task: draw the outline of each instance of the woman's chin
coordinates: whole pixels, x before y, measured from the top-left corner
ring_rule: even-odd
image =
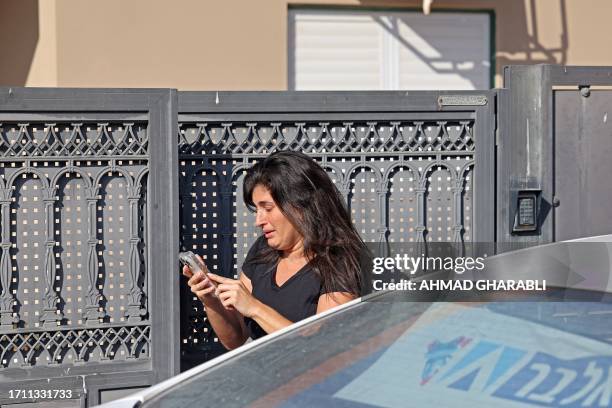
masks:
[[[268,246],[272,248],[277,249],[278,244],[274,238],[275,237],[269,237],[271,238],[266,238]]]

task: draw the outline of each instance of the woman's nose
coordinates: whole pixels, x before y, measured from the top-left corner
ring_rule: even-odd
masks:
[[[257,211],[256,214],[255,225],[258,227],[264,224],[265,224],[265,216],[263,212],[261,211]]]

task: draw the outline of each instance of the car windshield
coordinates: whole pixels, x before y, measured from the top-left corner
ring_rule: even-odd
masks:
[[[389,293],[372,301],[365,301],[254,347],[201,373],[145,403],[144,407],[237,406],[285,406],[289,407],[338,406],[344,407],[469,406],[609,406],[612,392],[612,304],[609,294],[596,294],[597,301],[578,300],[462,303],[443,302],[433,303],[397,301],[395,293]]]

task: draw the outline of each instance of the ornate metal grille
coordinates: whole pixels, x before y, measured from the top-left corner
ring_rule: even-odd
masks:
[[[150,342],[146,293],[146,265],[144,261],[146,238],[144,216],[148,167],[148,138],[146,122],[29,123],[15,122],[0,125],[0,203],[2,211],[0,270],[0,360],[3,368],[14,367],[71,364],[88,361],[104,361],[148,358]]]
[[[83,156],[96,157],[125,155],[130,156],[147,155],[148,140],[146,130],[142,125],[128,122],[116,124],[99,122],[97,123],[66,123],[62,124],[50,123],[34,125],[27,123],[20,123],[4,124],[0,139],[0,157],[79,157]]]
[[[470,130],[471,120],[460,121],[377,121],[332,123],[328,122],[258,123],[197,123],[181,127],[179,143],[179,154],[264,154],[277,150],[297,150],[311,154],[322,153],[390,152],[409,152],[446,151],[451,152],[474,151],[474,140]]]
[[[4,368],[15,367],[19,368],[37,366],[65,364],[84,364],[88,362],[123,361],[144,357],[148,358],[150,345],[150,327],[146,325],[81,329],[72,329],[22,332],[0,335],[0,366]]]
[[[180,122],[178,135],[181,196],[181,245],[202,255],[213,271],[236,277],[249,246],[258,235],[253,218],[244,205],[241,189],[245,170],[258,160],[276,150],[299,150],[312,156],[324,167],[345,198],[348,204],[356,227],[365,241],[390,242],[472,241],[472,185],[475,151],[474,118],[435,120],[435,112],[430,120],[264,121],[234,121]],[[183,285],[182,302],[184,320],[182,336],[184,359],[189,359],[221,351],[200,303]]]

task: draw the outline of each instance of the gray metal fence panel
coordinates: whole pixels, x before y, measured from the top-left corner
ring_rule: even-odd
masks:
[[[558,145],[555,133],[555,120],[559,120],[564,108],[556,103],[554,94],[558,87],[581,89],[584,94],[588,94],[590,86],[604,85],[608,86],[612,85],[612,69],[608,67],[590,67],[542,65],[510,66],[504,68],[504,89],[499,91],[499,139],[497,163],[497,191],[499,212],[496,242],[501,243],[515,243],[519,245],[534,245],[548,243],[569,236],[562,234],[557,237],[555,223],[566,221],[559,218],[568,216],[563,212],[571,203],[571,191],[565,191],[566,205],[564,209],[555,181],[565,170],[555,166],[556,155],[555,150],[563,147]],[[511,230],[514,216],[515,203],[511,202],[511,189],[522,185],[537,185],[542,191],[542,208],[538,230],[531,233],[513,234]],[[578,117],[582,120],[589,118],[589,113],[584,109]],[[602,230],[594,229],[590,232],[584,228],[584,234],[588,235]],[[597,219],[594,224],[601,225]],[[511,246],[505,245],[505,251]],[[592,190],[588,194],[596,194]]]
[[[315,158],[326,170],[345,198],[357,229],[365,240],[374,242],[493,241],[495,235],[494,178],[495,91],[475,92],[179,92],[179,169],[181,208],[181,246],[202,254],[212,271],[236,278],[249,246],[258,235],[252,216],[245,207],[242,195],[242,184],[245,169],[275,150],[300,150]],[[206,320],[201,303],[182,285],[182,367],[186,368],[223,351]]]
[[[45,399],[27,394],[10,399],[10,390],[21,389],[70,389],[70,400],[90,404],[98,403],[101,391],[131,386],[145,386],[177,373],[178,337],[172,338],[171,333],[178,333],[177,284],[175,259],[178,240],[177,183],[176,142],[168,136],[176,133],[176,92],[167,90],[86,90],[5,88],[0,90],[0,288],[0,372],[3,378],[0,388],[1,402],[12,403]]]
[[[589,86],[612,85],[612,71],[605,67],[562,67],[543,65],[506,68],[504,90],[436,92],[179,92],[171,90],[0,89],[0,368],[2,397],[12,389],[71,389],[73,398],[65,404],[91,404],[158,381],[188,367],[223,352],[199,303],[179,278],[175,256],[179,246],[203,254],[211,269],[227,276],[236,276],[249,246],[258,234],[253,218],[243,204],[242,185],[245,169],[277,149],[300,150],[312,156],[324,167],[345,198],[358,230],[366,241],[427,243],[439,241],[535,244],[570,237],[585,207],[579,200],[593,189],[582,190],[571,162],[592,174],[603,169],[587,155],[574,154],[595,142],[598,154],[605,156],[609,91],[590,92]],[[542,189],[543,211],[538,232],[519,235],[510,234],[513,210],[510,201],[512,183],[534,179]],[[601,215],[576,236],[606,231]],[[578,142],[574,134],[587,136],[595,132],[597,140]],[[0,403],[21,403],[34,398],[1,399]],[[609,190],[596,192],[599,202],[607,201]],[[581,91],[558,91],[555,86],[570,86]],[[605,177],[602,172],[590,185],[598,186]]]
[[[586,93],[575,90],[554,90],[554,138],[555,196],[559,205],[554,207],[555,241],[612,233],[612,218],[610,214],[610,204],[612,200],[612,189],[609,182],[612,171],[612,110],[612,90],[594,90]]]
[[[494,236],[493,180],[495,92],[438,92],[180,93],[180,115],[175,91],[6,89],[0,95],[0,183],[2,216],[0,267],[0,341],[6,392],[17,382],[33,390],[42,384],[41,378],[54,378],[55,384],[69,387],[80,404],[96,403],[127,388],[139,388],[178,372],[179,328],[183,368],[223,351],[209,326],[200,305],[183,286],[179,326],[177,259],[180,227],[182,246],[203,254],[214,271],[234,277],[257,232],[242,200],[242,179],[247,168],[277,148],[306,151],[326,169],[346,199],[358,230],[365,240],[379,242],[488,241]]]

